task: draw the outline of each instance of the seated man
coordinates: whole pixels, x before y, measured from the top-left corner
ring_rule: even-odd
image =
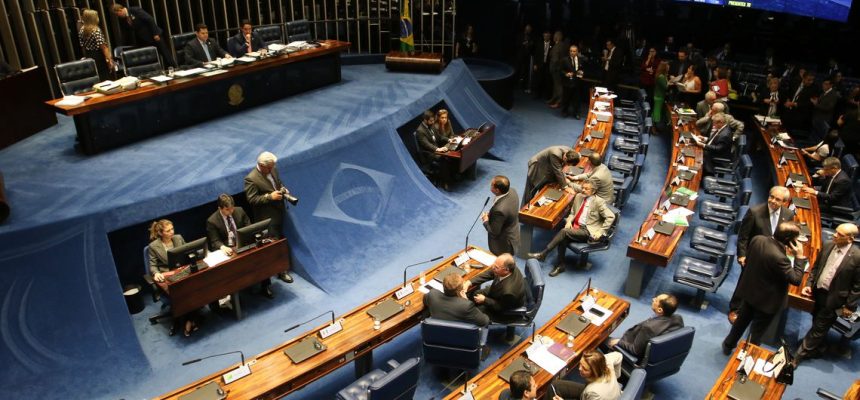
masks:
[[[536,383],[532,375],[528,372],[524,370],[518,370],[511,375],[509,381],[509,388],[502,391],[499,396],[498,400],[534,400],[537,396],[537,388]]]
[[[218,210],[209,216],[206,222],[206,228],[208,243],[211,251],[221,250],[227,255],[232,257],[238,244],[238,229],[251,224],[250,219],[241,207],[236,207],[232,196],[225,194],[220,194],[217,201]]]
[[[695,144],[703,148],[704,155],[703,168],[706,174],[713,175],[714,171],[713,158],[731,158],[732,142],[731,130],[726,122],[726,115],[721,112],[710,117],[711,119],[711,129],[708,137],[704,137],[696,136]]]
[[[684,325],[683,318],[679,315],[673,314],[677,308],[677,299],[674,295],[664,293],[657,296],[652,299],[651,309],[655,312],[655,316],[645,320],[627,330],[620,339],[616,338],[610,338],[607,344],[611,347],[617,346],[639,358],[643,356],[648,342],[651,338],[682,328]]]
[[[851,180],[845,172],[841,170],[841,163],[838,157],[828,157],[822,163],[822,169],[818,170],[813,176],[815,180],[813,183],[820,188],[818,190],[808,187],[801,189],[806,193],[815,195],[820,203],[823,212],[830,211],[830,208],[836,206],[853,209],[853,202],[851,196],[853,196],[853,192],[851,188]]]
[[[195,28],[196,36],[196,40],[192,40],[187,43],[184,49],[186,63],[195,66],[200,66],[205,63],[213,61],[219,58],[232,58],[232,56],[222,49],[217,42],[209,39],[208,27],[204,24],[197,24]]]
[[[605,164],[602,164],[601,156],[596,153],[592,153],[586,156],[592,168],[589,172],[577,175],[569,178],[574,181],[581,181],[587,179],[592,182],[595,188],[595,194],[610,204],[614,202],[614,189],[611,171]],[[575,182],[572,186],[575,191],[580,191],[580,185]]]
[[[465,286],[466,290],[472,285],[479,286],[485,282],[493,281],[489,287],[476,290],[472,297],[479,310],[490,317],[491,321],[503,323],[511,319],[504,315],[505,311],[524,306],[525,300],[525,281],[523,275],[517,267],[514,258],[509,254],[505,253],[498,256],[490,268],[468,281]]]
[[[605,200],[594,195],[594,185],[589,181],[584,181],[581,185],[581,192],[575,196],[572,205],[571,212],[566,220],[564,228],[557,233],[544,250],[539,253],[529,253],[528,257],[543,261],[549,252],[557,247],[558,253],[555,265],[549,276],[554,277],[565,271],[564,259],[567,246],[570,242],[596,242],[603,238],[615,219],[615,215],[607,206]]]
[[[241,57],[248,53],[259,51],[266,46],[263,41],[253,30],[253,26],[250,21],[250,20],[246,19],[241,22],[241,28],[239,33],[228,40],[228,49],[230,54],[235,57]]]
[[[580,160],[580,156],[578,152],[567,146],[552,146],[542,150],[531,158],[528,162],[528,166],[526,186],[523,192],[523,205],[527,204],[536,194],[540,190],[547,184],[554,183],[558,184],[560,189],[565,190],[573,190],[568,188],[568,180],[565,176],[563,171],[566,166],[570,166],[578,164]]]
[[[490,321],[489,317],[476,307],[474,303],[468,300],[466,293],[466,287],[465,282],[459,274],[448,274],[443,280],[443,285],[444,293],[437,290],[431,290],[423,296],[424,312],[424,316],[444,320],[464,322],[471,323],[482,327],[486,327]]]
[[[731,130],[733,140],[742,135],[745,127],[744,123],[736,119],[727,112],[727,106],[721,102],[716,102],[711,107],[710,111],[697,120],[696,123],[697,128],[702,132],[710,132],[712,127],[711,116],[722,113],[725,117],[726,123]]]

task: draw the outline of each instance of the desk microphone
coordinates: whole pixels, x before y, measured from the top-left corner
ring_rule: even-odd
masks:
[[[443,256],[437,256],[435,258],[417,263],[409,265],[404,268],[403,277],[403,287],[407,286],[406,285],[406,273],[408,269],[414,266],[420,265],[439,260],[443,258]]]
[[[223,374],[222,378],[225,384],[228,384],[251,374],[250,365],[245,363],[244,354],[240,351],[225,352],[227,353],[216,354],[208,356],[187,361],[182,363],[183,366],[199,362],[206,359],[239,353],[241,357],[241,365],[238,367]]]
[[[455,383],[459,381],[459,379],[465,375],[464,392],[468,391],[468,382],[469,378],[468,374],[469,370],[465,370],[459,374],[440,390],[428,400],[435,400],[437,396],[450,389]]]
[[[331,314],[331,324],[334,325],[335,323],[335,315],[333,311],[334,310],[330,310],[308,320],[292,326],[284,330],[285,333],[293,330],[301,326],[327,314]]]
[[[240,354],[241,358],[242,365],[245,365],[244,355],[242,351],[233,351],[229,352],[218,354],[211,355],[183,362],[181,365],[185,366],[191,364],[199,362],[206,359],[232,354],[236,354],[236,353]]]
[[[477,221],[480,217],[482,212],[483,212],[490,200],[490,196],[488,196],[485,201],[485,202],[482,207],[481,210],[467,233],[466,238],[465,244],[464,251],[468,251],[469,243],[469,236],[475,225]]]

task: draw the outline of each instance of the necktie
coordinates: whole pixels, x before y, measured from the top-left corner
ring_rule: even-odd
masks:
[[[770,101],[768,112],[768,116],[772,116],[776,115],[777,105],[779,100],[778,99],[778,93],[776,92],[772,92],[770,97],[771,103]]]
[[[547,60],[548,53],[549,49],[549,42],[544,42],[544,62],[548,61]]]
[[[574,63],[574,70],[577,71],[578,71],[578,57],[574,57],[573,59]]]
[[[825,193],[830,193],[830,190],[832,185],[835,180],[835,179],[838,174],[838,173],[833,176],[828,184],[827,188],[825,191]]]
[[[803,85],[799,85],[799,86],[795,94],[794,94],[792,102],[797,102],[797,100],[803,88]]]
[[[235,239],[237,236],[237,229],[233,219],[232,216],[227,216],[228,230],[229,230],[228,239],[228,246],[232,248],[235,244]]]
[[[212,61],[207,44],[204,42],[200,42],[202,48],[208,61]]]
[[[579,228],[579,220],[582,213],[587,203],[588,199],[587,197],[586,199],[584,199],[582,204],[574,217],[573,224],[572,226],[574,230]]]

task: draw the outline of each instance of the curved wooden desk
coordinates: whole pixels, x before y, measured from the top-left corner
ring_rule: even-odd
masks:
[[[704,398],[708,400],[719,400],[728,399],[728,394],[732,387],[736,381],[736,375],[740,362],[738,355],[741,349],[747,346],[748,355],[756,359],[767,359],[773,355],[773,352],[752,344],[746,344],[746,341],[742,341],[736,348],[721,374],[710,391]],[[781,399],[786,387],[785,385],[777,382],[774,378],[755,373],[753,373],[749,376],[749,380],[762,384],[765,388],[764,394],[761,400],[776,400]]]

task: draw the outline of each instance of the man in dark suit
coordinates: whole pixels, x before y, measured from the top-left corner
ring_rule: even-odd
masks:
[[[263,152],[258,157],[256,167],[244,177],[244,190],[248,201],[251,205],[256,222],[270,218],[269,234],[275,238],[283,238],[283,226],[286,210],[286,206],[284,202],[285,196],[289,195],[289,190],[285,188],[280,178],[276,167],[277,157],[269,152]],[[286,283],[292,283],[293,279],[288,272],[284,271],[277,276]]]
[[[489,211],[481,215],[484,227],[487,231],[489,248],[492,253],[497,255],[505,253],[514,254],[519,244],[520,239],[518,218],[519,204],[519,199],[515,190],[510,187],[510,182],[507,177],[499,175],[492,178],[490,191],[496,196]]]
[[[722,114],[725,116],[726,124],[731,131],[732,140],[743,134],[745,126],[743,122],[735,118],[727,112],[727,107],[725,103],[717,101],[711,105],[711,109],[696,121],[696,125],[700,132],[711,132],[712,126],[711,116],[718,114]]]
[[[678,81],[686,72],[690,64],[690,61],[688,51],[684,48],[680,48],[677,53],[677,58],[670,63],[670,68],[668,73],[670,82],[674,81]]]
[[[168,49],[162,37],[162,30],[155,22],[154,18],[140,7],[127,7],[115,3],[112,7],[112,11],[119,21],[119,25],[128,44],[139,47],[152,46],[156,47],[165,65],[172,66],[176,66],[171,53]]]
[[[452,174],[450,164],[443,159],[441,155],[449,150],[446,146],[448,139],[434,128],[435,112],[428,110],[422,114],[422,121],[416,129],[416,139],[418,147],[418,157],[424,171],[431,171],[436,182],[446,188],[450,180]]]
[[[616,338],[612,338],[608,340],[609,347],[613,347],[618,346],[628,352],[638,357],[643,357],[646,346],[649,340],[657,336],[680,329],[684,326],[683,318],[679,315],[674,314],[677,307],[677,299],[674,295],[664,293],[657,296],[652,299],[651,309],[656,315],[637,324],[626,331],[620,339]]]
[[[206,229],[208,242],[210,251],[222,250],[227,255],[232,257],[238,244],[238,230],[246,226],[251,224],[250,219],[241,207],[236,207],[232,196],[225,194],[220,194],[217,201],[218,210],[209,216],[206,222]]]
[[[786,128],[791,130],[800,129],[808,129],[811,125],[813,107],[812,98],[818,96],[818,90],[814,87],[815,75],[811,73],[806,73],[800,83],[789,91],[790,96],[784,103],[783,113],[781,116],[782,123]]]
[[[572,44],[569,48],[569,56],[562,59],[561,74],[562,74],[563,90],[561,106],[561,112],[563,117],[573,114],[576,120],[581,119],[580,111],[583,94],[582,91],[584,84],[582,80],[583,76],[583,61],[579,55],[578,46]]]
[[[841,96],[838,90],[835,89],[830,79],[825,79],[822,83],[821,90],[821,94],[817,97],[810,98],[813,108],[812,119],[828,124],[829,127],[833,122],[834,112],[836,108]]]
[[[535,49],[533,71],[534,73],[532,91],[536,99],[543,99],[548,97],[552,86],[552,80],[549,74],[549,67],[551,60],[551,52],[554,45],[552,41],[552,33],[548,30],[543,32],[542,36],[542,40],[535,44]]]
[[[259,51],[265,47],[265,43],[263,42],[262,38],[253,31],[253,26],[249,19],[241,20],[241,25],[240,32],[236,35],[228,39],[228,50],[231,55],[235,57],[241,57],[248,53]]]
[[[704,158],[703,167],[706,174],[714,175],[714,171],[713,158],[730,158],[732,147],[732,132],[726,121],[726,115],[721,113],[711,116],[711,130],[710,134],[707,138],[696,136],[695,144],[703,148]]]
[[[481,311],[489,316],[492,321],[504,323],[509,319],[503,313],[508,310],[514,309],[523,306],[525,302],[525,281],[523,275],[517,267],[514,258],[509,254],[505,253],[498,256],[492,266],[487,270],[471,279],[466,285],[466,291],[471,285],[478,286],[486,282],[492,282],[489,287],[476,290],[471,298]]]
[[[207,62],[211,62],[219,58],[232,58],[232,56],[225,51],[218,45],[217,41],[213,41],[209,39],[208,27],[204,24],[199,24],[195,26],[196,40],[192,40],[187,43],[183,50],[185,54],[186,61],[189,65],[196,66],[200,66]]]
[[[773,237],[760,235],[753,238],[748,247],[745,271],[736,289],[742,302],[738,313],[738,317],[722,344],[722,352],[729,356],[746,329],[751,325],[750,342],[757,345],[761,343],[761,337],[772,320],[786,305],[789,284],[796,285],[800,284],[807,259],[803,252],[803,246],[796,241],[800,234],[800,227],[792,222],[784,222],[779,224]],[[787,253],[793,254],[794,259],[793,265]]]
[[[535,51],[536,42],[532,32],[532,25],[526,24],[522,32],[518,35],[517,40],[516,73],[518,81],[526,89],[526,93],[530,93],[530,86],[532,73],[531,69],[532,61]]]
[[[571,212],[567,218],[563,229],[558,232],[543,251],[536,253],[529,253],[527,258],[534,258],[543,261],[549,252],[557,248],[558,253],[554,267],[549,276],[554,277],[565,271],[564,259],[567,245],[572,242],[597,242],[605,236],[615,219],[615,215],[608,207],[605,200],[595,195],[594,184],[590,181],[582,181],[581,190],[574,198],[572,203]]]
[[[473,302],[468,300],[463,278],[458,274],[448,274],[443,280],[442,284],[443,288],[443,293],[436,290],[431,290],[423,296],[424,312],[424,316],[444,320],[471,323],[481,327],[486,327],[490,321],[489,317],[478,308]]]
[[[805,336],[797,352],[797,360],[817,357],[824,350],[821,345],[825,340],[828,332],[838,316],[848,317],[856,310],[858,300],[860,300],[860,251],[853,244],[853,240],[858,234],[858,227],[851,223],[844,223],[837,227],[832,241],[824,246],[820,251],[806,285],[802,290],[803,296],[812,296],[814,303],[812,326]]]
[[[603,60],[603,65],[604,77],[603,84],[611,90],[615,89],[619,81],[624,56],[622,52],[617,49],[613,40],[609,38],[606,42],[606,46],[607,52]]]
[[[746,264],[747,250],[750,242],[753,237],[760,235],[771,237],[779,224],[793,220],[795,213],[784,205],[791,199],[790,190],[783,186],[775,186],[770,189],[768,198],[766,203],[753,206],[748,210],[741,223],[737,241],[737,260],[743,269]],[[732,324],[736,319],[741,302],[736,289],[730,301],[728,319]],[[742,268],[738,282],[742,279],[744,271]]]
[[[509,387],[501,392],[499,395],[498,400],[532,400],[537,398],[537,385],[531,373],[525,370],[517,370],[510,376],[509,383]],[[547,391],[547,396],[551,396],[551,391]]]
[[[808,187],[801,189],[806,193],[815,195],[822,206],[822,211],[828,211],[835,206],[844,207],[849,209],[853,209],[853,192],[851,187],[852,183],[847,173],[841,170],[841,161],[836,157],[828,157],[822,163],[822,169],[818,170],[814,175],[815,180],[813,183],[819,187],[819,189]]]
[[[523,195],[523,205],[527,204],[542,187],[550,183],[555,183],[559,185],[560,189],[566,190],[568,186],[568,181],[564,173],[564,167],[578,164],[580,160],[580,154],[568,146],[551,146],[542,150],[536,154],[528,161],[527,180]]]

